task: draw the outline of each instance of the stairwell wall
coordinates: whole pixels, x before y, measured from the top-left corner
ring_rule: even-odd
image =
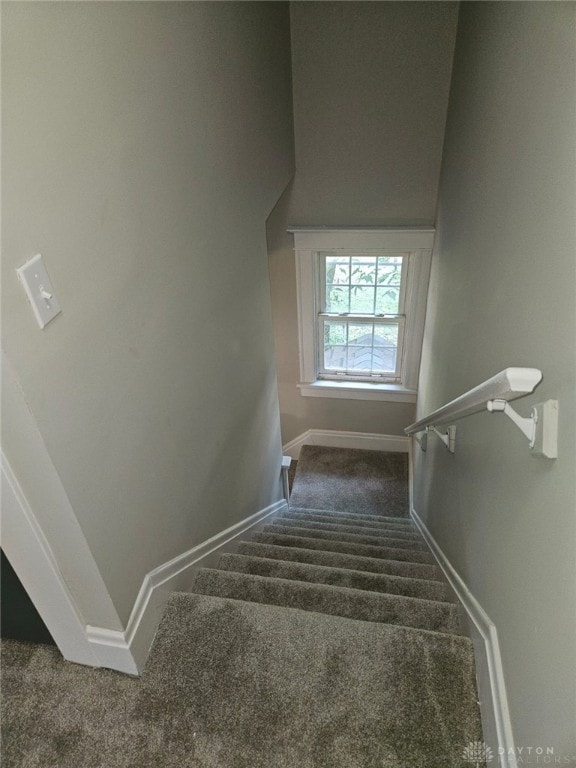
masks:
[[[331,226],[433,225],[457,15],[457,4],[449,2],[417,3],[381,2],[297,2],[291,4],[291,24],[296,164],[295,178],[272,213],[267,224],[270,275],[283,443],[288,443],[311,429],[331,430],[401,435],[414,416],[414,404],[303,397],[296,385],[300,382],[294,237],[285,231],[289,225]]]
[[[124,627],[146,573],[281,498],[281,447],[266,257],[265,220],[293,173],[289,16],[287,3],[4,3],[2,8],[3,174],[3,349]],[[38,252],[42,253],[64,312],[42,331],[36,325],[14,269]],[[5,432],[2,444],[27,497],[42,497],[32,459],[16,450]],[[87,598],[82,612],[87,623],[99,623]]]
[[[414,507],[454,567],[497,627],[516,747],[552,747],[557,764],[576,764],[576,593],[576,489],[574,468],[576,424],[576,287],[575,80],[575,3],[462,3],[460,14],[442,168],[437,226],[419,392],[418,419],[508,366],[531,366],[543,370],[544,381],[532,395],[514,403],[521,415],[529,415],[532,404],[558,398],[560,411],[559,459],[535,460],[522,433],[506,418],[484,412],[460,422],[454,456],[432,435],[425,454],[415,445]]]

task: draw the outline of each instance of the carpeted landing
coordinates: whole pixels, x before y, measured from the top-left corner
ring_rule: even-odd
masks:
[[[329,512],[316,504],[313,509],[292,507],[238,546],[235,552],[222,555],[216,568],[200,568],[191,593],[172,594],[143,677],[137,681],[105,670],[86,669],[62,663],[53,649],[6,643],[3,675],[4,767],[81,768],[191,767],[198,768],[464,768],[463,749],[481,738],[471,641],[461,633],[457,610],[424,542],[408,518],[382,515],[379,499],[376,515],[364,505]],[[295,488],[307,482],[306,463],[299,462]]]
[[[406,517],[408,513],[408,457],[406,453],[330,448],[306,445],[302,447],[298,461],[298,466],[291,496],[291,505],[298,507],[336,511],[352,510],[356,513],[377,514]]]

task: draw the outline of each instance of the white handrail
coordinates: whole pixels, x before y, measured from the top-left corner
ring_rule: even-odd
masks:
[[[542,372],[534,368],[523,368],[511,367],[505,369],[489,379],[465,393],[411,425],[404,430],[407,435],[412,435],[425,430],[452,423],[467,416],[488,408],[488,402],[495,400],[509,401],[531,393],[542,379]]]

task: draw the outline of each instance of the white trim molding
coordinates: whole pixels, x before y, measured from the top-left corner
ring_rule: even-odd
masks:
[[[329,380],[318,380],[308,384],[298,384],[301,395],[308,397],[337,398],[344,399],[415,403],[417,399],[417,391],[397,384],[376,384],[364,382],[340,382]]]
[[[121,631],[123,626],[57,470],[53,462],[6,353],[0,349],[2,380],[2,417],[3,487],[9,488],[9,477],[18,489],[17,496],[20,501],[14,524],[23,526],[21,533],[28,529],[29,547],[26,540],[7,554],[12,566],[29,595],[33,594],[37,577],[34,560],[28,554],[34,546],[33,530],[40,532],[55,564],[58,576],[70,595],[78,614],[84,618],[85,622]],[[3,523],[3,537],[9,544],[13,525],[4,516]],[[42,610],[36,607],[48,627],[50,618],[42,612],[50,609],[54,602],[47,600]],[[53,589],[55,601],[60,588],[59,584],[47,577],[46,588]]]
[[[415,524],[431,550],[437,562],[461,604],[468,617],[475,651],[479,695],[485,742],[494,748],[496,746],[503,768],[518,768],[516,752],[509,711],[497,630],[495,625],[455,569],[415,509],[411,506],[411,516]]]
[[[310,445],[343,448],[352,448],[370,450],[408,453],[410,446],[410,439],[404,436],[388,435],[373,433],[314,429],[310,429],[300,435],[283,446],[283,453],[297,460],[303,445]]]
[[[299,389],[302,396],[407,402],[415,402],[426,308],[426,303],[435,230],[427,227],[379,228],[331,228],[291,227],[287,230],[294,234],[296,263],[300,377]],[[323,282],[321,275],[321,252],[344,255],[363,253],[401,255],[403,259],[401,315],[398,320],[405,330],[399,335],[398,364],[394,373],[388,380],[363,381],[346,376],[332,376],[330,371],[323,370],[323,332],[319,315],[324,311]],[[381,319],[378,315],[369,315],[375,322]]]
[[[63,656],[68,661],[89,666],[110,668],[130,675],[138,675],[143,669],[170,593],[175,590],[185,590],[190,587],[195,569],[216,560],[222,552],[235,547],[240,536],[249,530],[264,524],[273,516],[288,508],[286,499],[279,500],[233,525],[149,572],[144,578],[125,630],[87,624],[75,595],[71,592],[59,566],[58,560],[3,451],[0,455],[2,489],[2,547]]]
[[[84,665],[98,666],[98,660],[85,635],[85,622],[79,609],[63,578],[56,559],[47,539],[32,510],[3,451],[0,458],[2,487],[2,547],[36,608],[65,659]]]
[[[236,546],[238,538],[252,528],[261,525],[271,517],[288,508],[286,501],[282,499],[244,519],[152,570],[144,578],[129,619],[125,632],[113,631],[98,627],[88,626],[86,630],[87,636],[101,665],[129,674],[136,675],[142,671],[149,653],[170,593],[177,590],[185,591],[190,587],[195,570],[216,560],[223,552]]]
[[[360,248],[365,249],[379,249],[383,247],[393,250],[407,250],[432,249],[435,235],[435,228],[422,226],[388,227],[356,227],[352,226],[338,227],[321,227],[289,226],[286,231],[294,233],[295,250],[327,250]]]

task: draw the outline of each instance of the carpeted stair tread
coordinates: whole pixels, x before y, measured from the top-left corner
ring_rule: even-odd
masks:
[[[406,550],[395,547],[385,547],[326,539],[322,538],[262,531],[253,535],[252,540],[272,544],[277,544],[283,546],[293,546],[308,549],[320,549],[374,558],[378,558],[433,565],[435,561],[431,554],[414,550]]]
[[[237,550],[241,554],[304,563],[317,564],[337,568],[355,570],[370,573],[376,573],[399,576],[414,579],[434,581],[438,583],[442,583],[441,571],[434,565],[414,563],[376,558],[319,549],[312,549],[295,546],[288,546],[256,541],[241,541]]]
[[[461,634],[457,605],[450,603],[425,600],[418,598],[372,592],[323,584],[318,584],[205,568],[197,572],[193,590],[198,593],[253,602],[278,605],[288,608],[295,608],[365,621],[388,623],[456,634]]]
[[[298,518],[292,518],[285,515],[274,518],[273,524],[281,526],[304,528],[312,530],[322,530],[345,533],[355,534],[361,536],[377,537],[389,539],[402,540],[408,542],[415,542],[420,545],[426,547],[425,543],[419,534],[414,532],[406,532],[391,528],[369,528],[336,522],[329,522],[309,520]]]
[[[314,538],[369,545],[374,546],[396,548],[408,551],[421,552],[428,555],[429,551],[425,543],[421,540],[415,540],[396,539],[391,536],[375,536],[360,534],[346,533],[339,531],[334,531],[294,526],[282,525],[278,522],[263,526],[262,531],[266,533],[271,532],[278,532],[290,535],[296,535]]]
[[[333,516],[354,517],[355,519],[362,520],[386,523],[414,529],[414,522],[407,516],[400,517],[398,516],[388,516],[377,514],[356,513],[352,506],[347,511],[302,507],[293,504],[290,500],[290,512],[311,513],[316,515],[329,516]]]
[[[283,511],[274,519],[281,520],[287,519],[305,522],[325,523],[323,524],[350,526],[367,532],[389,531],[394,532],[394,536],[405,538],[420,538],[420,533],[413,527],[394,525],[396,524],[354,519],[353,515],[347,516],[331,513],[324,515],[319,515],[312,513],[306,513],[290,511]]]
[[[179,757],[193,755],[199,766],[245,768],[461,768],[462,746],[482,739],[475,685],[472,645],[465,637],[381,624],[204,595],[173,594],[155,640],[139,703],[142,713],[159,712],[171,728],[170,739]]]
[[[354,589],[415,597],[427,600],[448,602],[448,590],[446,585],[438,582],[368,572],[314,564],[229,553],[222,555],[218,563],[218,569],[270,577],[347,587]]]

